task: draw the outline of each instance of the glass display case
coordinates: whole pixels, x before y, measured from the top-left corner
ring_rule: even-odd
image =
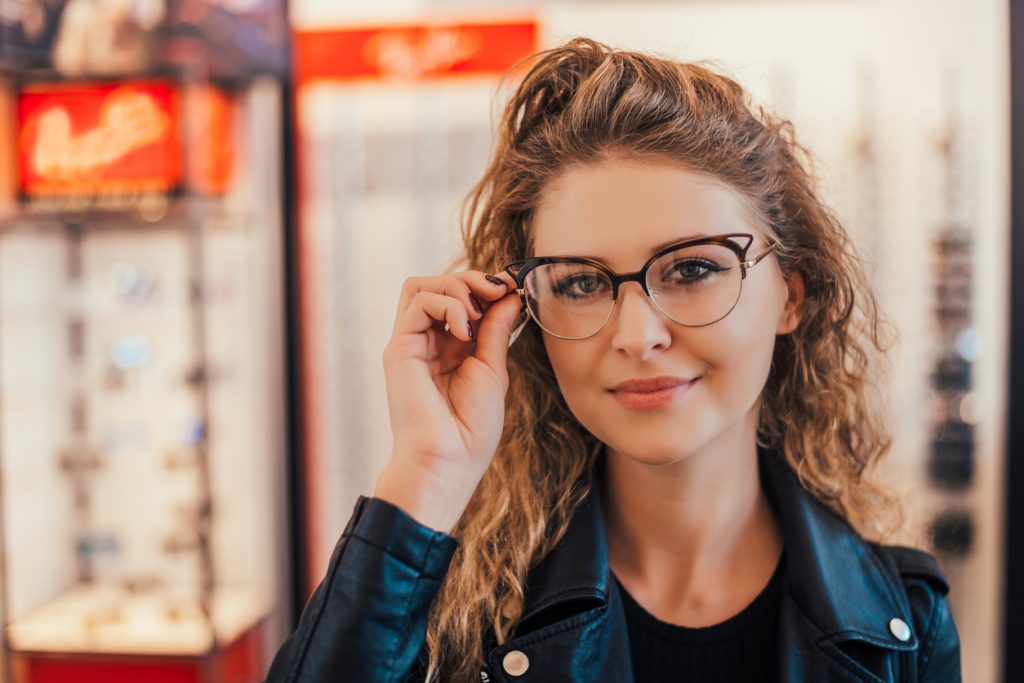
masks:
[[[276,75],[237,67],[244,54],[236,50],[232,76],[213,80],[196,68],[140,62],[116,75],[64,70],[9,72],[0,124],[14,169],[2,175],[17,183],[0,221],[0,521],[3,547],[0,598],[6,632],[4,680],[29,683],[147,681],[258,682],[286,631],[285,476],[285,394],[283,330],[282,84]]]

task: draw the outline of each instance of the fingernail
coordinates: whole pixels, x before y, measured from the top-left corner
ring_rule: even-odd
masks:
[[[478,314],[483,315],[483,311],[481,306],[477,299],[474,296],[470,295],[471,301],[475,309]]]
[[[467,325],[469,336],[471,340],[475,340],[475,338],[472,326],[467,320]]]
[[[485,276],[487,280],[493,284],[497,285],[506,286],[506,283],[499,278],[490,274],[486,274]]]

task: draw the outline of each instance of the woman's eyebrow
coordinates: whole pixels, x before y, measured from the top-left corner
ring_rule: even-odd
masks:
[[[674,238],[661,243],[651,248],[648,252],[648,256],[652,255],[663,248],[673,244],[709,236],[712,236],[707,233],[698,233]],[[593,260],[609,265],[608,261],[605,258],[598,256],[571,254],[557,256],[565,258],[585,258]]]

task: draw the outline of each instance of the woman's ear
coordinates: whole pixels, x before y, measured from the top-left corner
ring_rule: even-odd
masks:
[[[782,273],[787,286],[788,295],[786,303],[780,318],[776,333],[781,335],[790,333],[797,328],[804,314],[805,292],[804,281],[801,272],[793,270]]]

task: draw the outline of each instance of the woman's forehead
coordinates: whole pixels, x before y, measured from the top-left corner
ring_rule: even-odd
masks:
[[[752,203],[736,189],[714,176],[689,169],[681,165],[663,161],[609,160],[595,164],[572,166],[561,171],[546,186],[530,223],[532,256],[588,256],[605,259],[613,266],[631,267],[664,245],[683,240],[728,232],[751,232],[759,241],[763,233]]]
[[[664,244],[694,237],[732,232],[750,232],[757,237],[762,234],[750,203],[744,195],[715,177],[666,162],[612,160],[584,166],[569,167],[558,174],[544,189],[531,221],[532,241],[535,255],[600,257],[612,263],[648,255]]]

